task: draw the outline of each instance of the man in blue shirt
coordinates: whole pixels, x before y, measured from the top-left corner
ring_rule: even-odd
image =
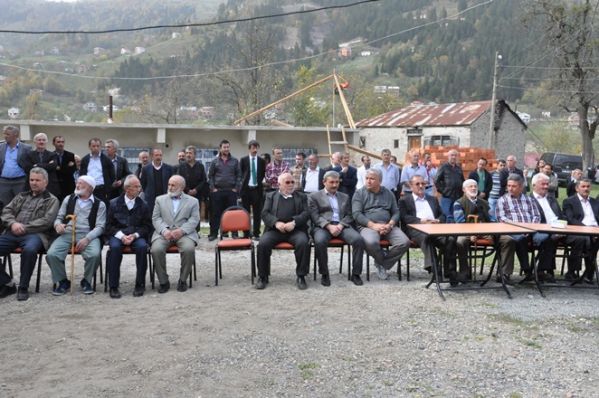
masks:
[[[25,156],[31,150],[31,146],[24,143],[19,140],[20,129],[16,126],[8,125],[3,128],[5,142],[0,143],[0,201],[2,205],[6,205],[19,193],[23,192],[26,187]]]

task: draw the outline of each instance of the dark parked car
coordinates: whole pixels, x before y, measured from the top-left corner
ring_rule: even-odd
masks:
[[[553,166],[554,170],[558,177],[559,186],[566,187],[568,177],[570,177],[572,170],[577,169],[582,170],[582,157],[583,156],[549,152],[542,154],[541,159]]]

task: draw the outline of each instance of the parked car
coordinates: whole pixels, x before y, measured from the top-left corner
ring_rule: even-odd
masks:
[[[559,153],[548,152],[542,154],[541,159],[553,166],[554,170],[558,177],[559,186],[566,187],[568,178],[571,174],[571,170],[578,169],[582,170],[582,156]]]

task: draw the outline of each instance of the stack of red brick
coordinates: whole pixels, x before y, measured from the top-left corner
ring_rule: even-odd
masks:
[[[459,162],[463,170],[466,179],[469,173],[477,168],[477,163],[480,158],[483,157],[487,159],[487,170],[490,172],[496,168],[496,162],[497,162],[495,150],[491,149],[474,147],[442,146],[426,146],[420,149],[421,159],[424,153],[430,153],[434,167],[438,167],[447,161],[447,152],[452,149],[459,151]],[[409,154],[406,154],[406,160],[403,164],[409,164]]]

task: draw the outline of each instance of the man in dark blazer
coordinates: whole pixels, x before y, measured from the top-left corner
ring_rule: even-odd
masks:
[[[123,184],[126,177],[131,174],[127,159],[117,154],[119,146],[117,139],[108,139],[105,143],[105,151],[115,170],[115,180],[112,185],[109,195],[109,199],[113,199],[121,195],[123,191]]]
[[[63,199],[74,191],[75,187],[75,182],[74,173],[77,169],[74,153],[65,150],[65,138],[62,136],[55,136],[53,139],[53,143],[57,157],[57,163],[56,172],[58,180],[60,195],[57,196],[61,204]]]
[[[139,179],[141,179],[142,169],[144,167],[150,163],[150,159],[149,154],[147,151],[143,151],[139,152],[138,157],[139,162],[137,168],[134,173]]]
[[[81,160],[81,164],[79,174],[80,176],[89,175],[95,180],[96,184],[93,195],[105,202],[107,208],[109,204],[109,196],[112,190],[112,186],[115,180],[115,170],[112,163],[108,157],[101,152],[102,142],[99,138],[91,138],[88,143],[90,154],[85,155]]]
[[[576,194],[576,182],[582,178],[582,170],[578,169],[574,169],[573,171],[572,169],[571,175],[568,179],[567,186],[567,190],[566,197],[569,197]]]
[[[177,168],[177,173],[183,177],[185,181],[185,186],[184,193],[196,198],[200,204],[207,189],[207,180],[205,168],[202,163],[196,160],[196,147],[191,145],[186,147],[185,152],[185,161],[179,164]]]
[[[406,194],[399,202],[399,210],[402,223],[405,227],[409,224],[436,224],[445,222],[445,217],[437,200],[435,197],[425,194],[425,189],[427,184],[422,176],[418,175],[414,175],[409,179],[411,194]],[[408,237],[419,245],[424,255],[424,259],[425,269],[432,270],[433,260],[431,253],[431,244],[435,246],[444,254],[443,258],[444,262],[443,266],[446,274],[449,278],[452,286],[456,286],[458,282],[456,268],[456,238],[453,236],[436,236],[432,237],[414,229],[408,228],[407,233]]]
[[[20,131],[17,126],[8,125],[3,128],[5,142],[0,143],[0,202],[5,206],[18,194],[25,191],[27,175],[24,170],[25,166],[25,154],[31,150],[31,146],[26,144],[19,139]]]
[[[308,288],[305,277],[309,272],[310,250],[310,244],[308,234],[308,223],[310,216],[306,196],[302,193],[293,190],[295,181],[291,173],[285,172],[280,175],[278,179],[279,190],[270,192],[266,196],[262,214],[262,219],[265,225],[265,231],[260,239],[257,251],[258,277],[256,284],[256,289],[264,289],[268,283],[268,278],[270,271],[270,259],[274,246],[282,242],[287,242],[293,244],[296,262],[297,287],[301,290]]]
[[[348,195],[351,201],[352,197],[355,192],[357,183],[357,169],[349,164],[350,161],[350,157],[349,153],[344,153],[342,156],[341,161],[340,182],[339,191],[344,193]]]
[[[308,205],[313,226],[313,235],[315,250],[315,255],[319,265],[319,271],[321,275],[321,285],[330,287],[330,279],[328,265],[328,257],[327,248],[329,240],[333,237],[337,237],[350,244],[353,248],[352,259],[352,274],[351,279],[354,284],[359,286],[363,284],[361,278],[363,255],[365,247],[364,241],[360,235],[353,227],[353,218],[351,212],[351,201],[348,195],[338,191],[340,182],[339,173],[330,170],[323,176],[325,189],[310,194],[308,198]]]
[[[27,153],[25,157],[25,170],[28,175],[35,166],[46,170],[48,177],[48,183],[47,190],[52,194],[58,198],[60,194],[60,189],[56,170],[58,162],[56,153],[48,151],[46,147],[48,139],[46,133],[37,133],[33,139],[35,148]],[[29,184],[27,184],[27,190],[29,190]]]
[[[147,205],[139,196],[141,189],[141,184],[138,178],[133,175],[128,175],[123,182],[124,194],[111,200],[107,215],[105,234],[110,250],[108,251],[107,262],[109,293],[111,298],[120,298],[121,294],[119,290],[120,270],[123,255],[122,250],[128,246],[136,254],[136,281],[133,296],[138,297],[144,295],[147,264],[148,241],[152,227],[152,216]]]
[[[591,180],[587,179],[581,179],[577,181],[576,190],[577,194],[565,199],[563,203],[563,211],[569,224],[574,225],[599,226],[599,201],[590,197],[591,184]],[[596,239],[591,237],[570,235],[565,242],[572,247],[568,262],[568,271],[565,276],[566,280],[577,280],[575,272],[581,270],[581,258],[584,253],[585,263],[585,270],[582,276],[586,283],[592,283],[595,270],[595,261],[597,250],[597,244]]]
[[[140,179],[144,194],[144,198],[151,212],[153,211],[155,200],[158,196],[166,194],[168,191],[168,182],[170,178],[174,173],[173,167],[167,164],[162,162],[162,150],[157,148],[152,150],[152,162],[149,164],[143,167],[141,172],[142,176]]]
[[[550,224],[557,220],[566,220],[555,197],[549,193],[549,189],[550,177],[541,172],[532,177],[532,186],[533,192],[529,195],[538,208],[541,218],[541,223]],[[538,262],[538,278],[543,281],[551,283],[555,283],[554,273],[555,265],[555,258],[558,240],[562,239],[564,235],[556,234],[551,234],[535,233],[533,236],[533,243],[539,247]]]
[[[248,148],[249,154],[240,159],[240,165],[242,182],[240,195],[243,207],[252,214],[253,218],[252,229],[252,234],[254,238],[259,238],[260,234],[262,205],[264,201],[263,184],[266,164],[263,158],[257,155],[260,145],[257,140],[251,140],[248,144]],[[245,237],[249,236],[249,231],[244,231]]]
[[[472,179],[476,181],[478,185],[479,189],[479,197],[488,201],[493,186],[493,182],[491,174],[486,170],[487,162],[486,158],[481,157],[478,161],[476,170],[472,171],[469,175],[468,179]],[[481,178],[483,180],[481,185]]]

